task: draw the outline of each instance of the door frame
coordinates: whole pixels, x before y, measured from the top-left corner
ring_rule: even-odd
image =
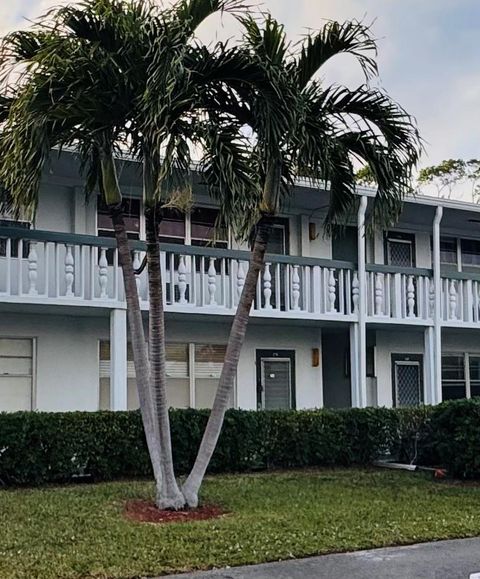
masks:
[[[391,354],[392,395],[392,405],[395,409],[397,406],[397,396],[396,371],[396,363],[406,365],[410,364],[417,365],[419,369],[419,378],[420,396],[419,405],[424,404],[424,390],[423,367],[423,354],[410,354],[406,353],[404,354]]]
[[[296,354],[296,350],[276,350],[256,349],[256,357],[255,361],[256,365],[256,380],[257,402],[257,409],[262,409],[262,360],[290,360],[290,385],[291,409],[296,409],[296,367],[295,362]]]

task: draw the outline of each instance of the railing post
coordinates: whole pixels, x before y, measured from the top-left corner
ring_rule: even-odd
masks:
[[[141,266],[140,255],[140,251],[136,250],[134,250],[133,255],[133,267],[135,271],[138,271]],[[142,299],[141,294],[141,281],[140,274],[136,273],[135,274],[135,282],[136,280],[137,293],[140,301]]]
[[[409,275],[407,285],[407,306],[408,310],[407,315],[410,318],[415,317],[415,288],[413,279],[413,275]]]
[[[383,315],[384,307],[384,282],[383,284],[384,279],[382,273],[376,273],[375,280],[375,315],[379,316]]]
[[[31,241],[29,245],[28,264],[29,295],[34,296],[38,295],[37,285],[38,273],[38,255],[36,249],[37,243],[32,241]],[[48,283],[47,279],[45,283]]]
[[[237,273],[237,297],[239,301],[241,296],[243,289],[245,282],[245,272],[243,268],[243,263],[240,259],[238,262]]]
[[[359,282],[358,275],[357,271],[354,271],[353,276],[352,287],[352,291],[353,313],[358,315],[359,311]]]
[[[99,276],[100,294],[100,298],[104,299],[108,297],[107,293],[108,275],[108,263],[106,255],[106,248],[102,247],[100,250],[99,267]]]
[[[435,307],[435,288],[434,281],[432,278],[428,278],[429,288],[429,315],[432,319],[434,317]]]
[[[450,280],[449,289],[449,309],[450,319],[455,320],[457,319],[457,312],[456,314],[457,306],[457,291],[456,284],[455,280]]]
[[[291,310],[300,310],[299,304],[300,292],[300,280],[298,271],[299,267],[298,265],[293,265],[293,271],[291,281],[292,292]]]
[[[210,257],[209,262],[209,266],[207,274],[208,276],[208,283],[209,301],[209,305],[216,305],[216,301],[215,297],[216,291],[216,279],[215,258]]]
[[[67,297],[73,297],[74,295],[73,289],[74,279],[74,259],[72,250],[73,246],[70,244],[66,244],[65,265],[66,294]]]
[[[335,313],[336,311],[335,303],[336,299],[336,286],[335,271],[334,267],[329,269],[328,286],[329,312]]]
[[[272,278],[270,270],[271,263],[265,263],[265,267],[263,275],[263,287],[264,285],[263,291],[265,302],[265,310],[272,310],[271,300],[271,296],[272,292],[271,287],[271,280]]]
[[[187,287],[186,278],[186,269],[185,256],[181,255],[179,259],[178,274],[179,301],[180,304],[184,305],[188,303],[186,297],[186,291]]]

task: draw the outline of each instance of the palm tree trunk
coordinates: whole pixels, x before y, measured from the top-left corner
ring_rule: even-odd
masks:
[[[163,484],[157,491],[156,503],[159,508],[177,510],[185,506],[185,501],[175,479],[172,451],[168,404],[166,392],[166,362],[165,339],[165,327],[162,278],[159,246],[157,228],[156,212],[155,208],[149,208],[145,210],[146,220],[147,252],[149,296],[149,351],[151,387],[154,398],[158,428],[160,439]]]
[[[161,453],[152,397],[149,382],[150,373],[148,355],[143,323],[129,242],[121,205],[121,195],[113,156],[110,151],[101,150],[101,168],[103,193],[113,223],[118,252],[120,266],[122,270],[127,307],[127,313],[133,353],[137,387],[141,414],[148,448],[157,489],[162,487]]]
[[[188,505],[195,508],[198,504],[198,493],[218,440],[223,423],[224,417],[232,391],[238,365],[239,358],[246,334],[251,308],[255,297],[258,278],[260,273],[264,266],[264,258],[270,230],[270,226],[262,218],[257,226],[253,246],[251,260],[243,289],[231,329],[223,367],[213,406],[209,418],[194,465],[182,488],[183,494]]]
[[[142,418],[146,439],[157,489],[162,487],[161,450],[159,443],[153,410],[154,406],[149,385],[149,363],[143,323],[133,265],[128,239],[121,206],[109,206],[110,213],[114,227],[117,244],[119,260],[123,275],[125,293],[127,305],[127,313],[133,353],[137,387]]]

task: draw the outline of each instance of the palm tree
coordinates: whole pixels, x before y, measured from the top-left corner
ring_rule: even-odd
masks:
[[[236,9],[237,0],[180,0],[172,9],[161,11],[150,1],[93,0],[54,11],[33,31],[15,33],[5,38],[2,46],[3,78],[3,130],[0,142],[0,179],[9,191],[14,207],[36,210],[40,174],[53,146],[75,146],[87,173],[87,193],[98,186],[112,217],[124,281],[141,412],[157,487],[157,505],[163,508],[181,508],[185,502],[174,475],[166,394],[164,317],[157,227],[161,208],[168,198],[170,184],[187,183],[190,164],[190,146],[201,140],[210,115],[221,104],[226,80],[240,88],[255,77],[254,68],[233,49],[218,43],[211,51],[190,42],[195,30],[204,19],[217,10]],[[149,353],[147,351],[132,262],[122,211],[122,197],[114,158],[115,152],[127,149],[143,162],[144,200],[146,210],[150,308],[149,325]],[[20,76],[11,76],[20,67],[24,70]]]
[[[280,211],[297,175],[306,175],[316,187],[329,182],[330,200],[325,226],[328,231],[338,224],[344,223],[354,212],[356,205],[354,159],[368,165],[378,185],[372,216],[373,223],[380,225],[395,221],[403,197],[409,190],[411,172],[418,159],[420,148],[419,138],[413,119],[383,92],[365,85],[352,90],[339,86],[323,86],[316,76],[321,67],[334,56],[344,53],[352,55],[363,69],[367,80],[377,74],[376,45],[367,27],[357,22],[328,22],[317,34],[309,34],[298,49],[291,50],[282,26],[267,14],[264,29],[251,17],[242,17],[249,54],[253,61],[265,63],[268,68],[268,76],[277,87],[277,93],[289,95],[282,103],[278,98],[273,111],[271,101],[253,90],[248,100],[239,107],[232,101],[232,112],[250,128],[252,139],[250,186],[256,193],[256,202],[242,224],[253,224],[251,231],[252,250],[249,268],[240,300],[232,325],[223,368],[213,406],[194,466],[182,489],[188,504],[195,505],[198,501],[198,492],[219,436],[232,388],[255,294],[258,277],[264,265],[264,258],[270,230],[269,219]],[[278,123],[272,127],[271,119],[282,114],[287,126],[284,131],[278,131]],[[214,168],[210,172],[210,186],[217,189],[222,182]],[[213,140],[208,163],[212,164],[218,152]]]

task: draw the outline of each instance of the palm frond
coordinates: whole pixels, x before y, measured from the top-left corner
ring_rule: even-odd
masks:
[[[241,0],[181,0],[173,7],[178,21],[187,26],[189,34],[193,34],[203,21],[211,15],[218,12],[242,13],[248,6]]]
[[[358,124],[368,127],[371,132],[383,137],[388,146],[395,150],[396,154],[402,155],[407,163],[417,162],[421,148],[421,143],[414,119],[399,105],[381,90],[361,86],[354,90],[350,90],[345,87],[332,87],[322,92],[312,107],[312,114],[326,114],[331,116],[333,121],[337,122],[341,130],[349,131],[352,126]]]
[[[308,35],[304,41],[300,51],[300,55],[294,61],[293,70],[297,76],[299,86],[302,90],[317,72],[330,58],[343,53],[348,53],[356,58],[363,70],[366,77],[376,76],[378,72],[376,60],[377,49],[375,41],[371,34],[370,28],[357,21],[353,20],[342,23],[335,21],[328,21],[318,33]]]

